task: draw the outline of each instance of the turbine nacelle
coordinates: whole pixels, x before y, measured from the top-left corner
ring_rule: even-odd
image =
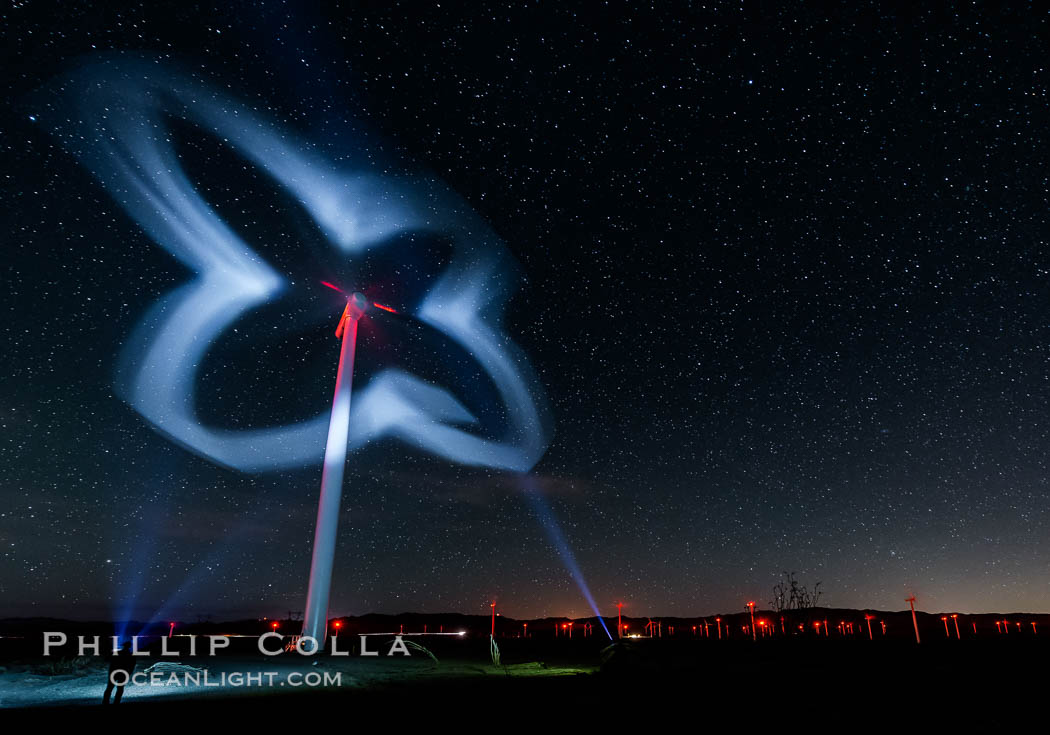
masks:
[[[342,338],[345,326],[348,320],[357,321],[366,313],[371,305],[367,300],[364,295],[359,292],[356,292],[349,296],[346,306],[340,318],[335,334],[336,338]]]
[[[372,307],[394,314],[399,314],[397,310],[389,306],[375,302],[369,302],[365,296],[359,292],[347,295],[345,291],[332,283],[322,280],[320,284],[337,291],[347,297],[347,304],[340,318],[335,335],[338,339],[342,337],[347,319],[358,320]]]

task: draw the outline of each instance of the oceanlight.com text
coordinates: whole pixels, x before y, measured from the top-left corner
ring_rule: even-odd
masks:
[[[205,670],[170,672],[139,672],[132,674],[118,669],[110,674],[110,682],[119,687],[127,685],[139,686],[190,687],[229,687],[238,688],[287,686],[292,687],[322,687],[341,686],[341,672],[288,672],[284,674],[275,671],[257,672],[224,672],[213,674]]]

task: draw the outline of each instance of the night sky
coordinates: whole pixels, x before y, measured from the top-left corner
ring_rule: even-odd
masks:
[[[332,159],[348,141],[446,181],[498,233],[520,268],[504,323],[542,383],[553,426],[549,449],[532,471],[603,612],[686,615],[741,611],[748,598],[767,602],[782,570],[821,584],[823,605],[902,609],[914,593],[921,609],[978,612],[1050,609],[1050,368],[1046,13],[973,8],[889,11],[861,4],[653,4],[487,3],[484,13],[420,4],[282,3],[43,3],[26,0],[2,10],[3,289],[0,293],[0,615],[50,615],[80,618],[272,615],[303,609],[321,465],[263,474],[226,470],[170,441],[116,394],[117,355],[153,302],[191,275],[141,229],[55,135],[48,122],[72,116],[51,81],[99,53],[128,52],[170,60],[313,142]],[[389,438],[352,454],[347,469],[331,613],[486,612],[491,598],[511,617],[592,614],[515,477],[497,470],[459,466]],[[197,389],[201,421],[233,428],[303,419],[326,409],[334,382],[338,296],[315,282],[345,275],[333,251],[286,193],[196,126],[172,123],[180,158],[196,188],[259,254],[297,282],[295,311],[262,311],[204,360]],[[418,327],[377,321],[362,328],[359,381],[388,361],[471,393],[470,362],[424,339],[420,349],[400,338]],[[399,297],[419,284],[400,283],[397,264],[378,258],[363,269]]]

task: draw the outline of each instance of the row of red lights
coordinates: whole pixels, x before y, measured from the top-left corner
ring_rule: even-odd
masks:
[[[754,602],[750,600],[747,604],[752,620],[751,630],[745,625],[740,627],[745,634],[750,631],[755,638],[757,625],[763,636],[775,634],[775,626],[764,619],[754,620]],[[945,628],[946,636],[950,637],[948,619],[952,618],[957,639],[961,637],[958,625],[958,614],[940,616]],[[651,635],[655,634],[662,638],[662,622],[650,620],[644,627]],[[841,634],[853,634],[853,623],[849,621],[840,621],[837,627]],[[1009,633],[1009,620],[994,621],[999,633]],[[571,638],[575,621],[560,624],[561,630]],[[864,617],[870,638],[872,637],[871,622],[876,617],[867,613]],[[582,624],[585,638],[593,633],[593,625],[586,621]],[[492,610],[492,634],[495,634],[495,601],[490,606]],[[719,640],[722,635],[721,617],[715,617]],[[709,623],[705,621],[700,628],[705,636],[709,638]],[[628,634],[629,627],[618,622],[621,634]],[[342,621],[336,619],[332,624],[337,632],[343,625]],[[821,621],[814,621],[813,626],[817,634],[820,635]],[[880,621],[882,635],[886,634],[887,627],[885,621]],[[172,636],[175,626],[175,622],[170,622],[168,636]],[[1030,621],[1034,635],[1037,633],[1037,621]],[[825,618],[823,622],[826,637],[829,633],[828,622]],[[272,621],[271,627],[275,632],[279,627],[279,621]],[[528,637],[528,623],[523,623],[524,636]],[[786,632],[784,618],[781,617],[782,634]],[[1014,621],[1018,631],[1022,630],[1022,622]],[[695,636],[699,626],[693,625],[692,631]],[[669,634],[674,635],[674,626],[669,626]],[[622,612],[623,603],[617,603],[618,610]],[[976,621],[973,621],[973,632],[977,633]],[[798,624],[798,630],[804,630],[804,624]],[[557,638],[559,626],[556,622],[555,633]],[[726,633],[728,637],[730,626],[726,625]],[[375,304],[390,311],[394,310]],[[326,282],[325,285],[335,288]]]

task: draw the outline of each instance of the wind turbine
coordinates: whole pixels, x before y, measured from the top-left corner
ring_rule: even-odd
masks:
[[[916,600],[915,596],[913,595],[905,599],[905,601],[909,602],[911,609],[911,614],[917,643],[921,643],[914,604]]]
[[[338,516],[341,498],[348,443],[351,393],[358,323],[372,306],[396,314],[391,307],[369,302],[363,294],[356,292],[349,295],[334,335],[342,340],[331,415],[325,452],[306,607],[303,623],[302,635],[313,639],[316,643],[315,651],[323,648],[327,632],[328,607],[338,525]],[[321,281],[324,285],[345,294],[337,286]]]

